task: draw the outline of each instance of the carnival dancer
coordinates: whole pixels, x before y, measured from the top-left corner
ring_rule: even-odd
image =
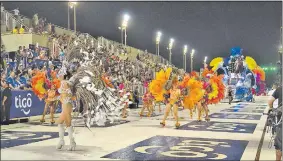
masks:
[[[184,109],[189,109],[190,118],[194,117],[193,116],[193,109],[197,106],[199,106],[198,102],[200,101],[204,94],[204,92],[202,88],[202,83],[194,76],[192,76],[186,75],[180,84],[181,90],[183,97]]]
[[[120,118],[122,110],[124,107],[123,103],[128,101],[124,97],[120,98],[116,95],[116,90],[107,86],[102,78],[102,72],[96,64],[95,61],[97,60],[101,60],[101,56],[108,53],[100,54],[99,50],[95,49],[91,52],[87,52],[88,50],[88,45],[84,42],[85,38],[83,34],[78,35],[71,35],[70,40],[67,46],[66,50],[66,54],[60,70],[58,73],[58,77],[62,80],[60,90],[59,89],[60,96],[60,100],[62,104],[62,111],[60,116],[58,120],[59,134],[59,142],[56,149],[62,149],[64,145],[64,124],[66,125],[68,133],[70,140],[70,145],[69,150],[75,150],[76,144],[75,140],[73,135],[74,131],[72,124],[72,120],[71,113],[73,111],[73,107],[72,102],[75,101],[77,105],[81,102],[83,103],[85,113],[83,115],[86,127],[90,130],[90,127],[95,124],[99,126],[104,126],[106,122],[112,123]],[[71,76],[68,70],[73,63],[80,64],[75,72]],[[75,110],[78,106],[74,106]],[[75,97],[75,100],[71,99]]]
[[[50,119],[51,119],[50,123],[53,124],[55,123],[54,118],[54,114],[57,102],[57,92],[55,84],[52,84],[51,87],[51,89],[47,90],[47,95],[45,100],[45,104],[44,111],[42,115],[42,119],[41,117],[40,121],[42,123],[46,122],[45,121],[45,116],[48,109],[49,107],[50,115]]]
[[[71,151],[76,149],[76,143],[73,135],[74,131],[71,122],[72,124],[72,118],[71,114],[73,110],[72,100],[73,96],[72,94],[70,82],[67,80],[69,80],[71,76],[69,72],[68,72],[64,75],[60,75],[59,78],[61,81],[61,87],[59,88],[60,98],[62,109],[62,111],[58,120],[59,136],[59,142],[57,146],[57,149],[62,149],[65,144],[64,137],[65,130],[64,123],[66,126],[67,130],[70,141],[70,147],[67,149]]]
[[[198,120],[199,121],[201,121],[201,112],[204,111],[205,113],[205,120],[208,121],[210,120],[208,115],[209,111],[208,106],[210,104],[216,104],[220,102],[225,96],[225,87],[222,81],[224,76],[222,75],[217,76],[216,74],[215,74],[210,70],[206,68],[202,74],[203,80],[203,88],[205,91],[205,92],[204,96],[199,105],[202,105],[197,107],[199,107]]]
[[[172,108],[175,120],[176,120],[175,127],[178,128],[180,127],[179,119],[178,114],[178,108],[183,105],[182,97],[180,87],[179,89],[177,77],[174,77],[173,80],[171,80],[169,84],[171,83],[172,87],[172,88],[169,89],[170,93],[170,96],[169,101],[166,105],[166,107],[164,117],[161,123],[159,123],[163,126],[165,126],[165,122]]]
[[[148,88],[147,90],[142,99],[143,99],[143,106],[139,114],[141,118],[143,115],[143,111],[144,113],[145,107],[148,111],[148,112],[147,116],[150,117],[153,111],[153,97],[149,91],[148,92]]]

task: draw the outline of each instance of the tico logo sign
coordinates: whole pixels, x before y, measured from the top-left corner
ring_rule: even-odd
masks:
[[[40,101],[37,96],[36,97],[32,91],[12,91],[12,105],[10,109],[10,115],[11,119],[13,118],[28,117],[32,116],[41,115],[44,109],[45,104],[44,101]]]
[[[27,93],[27,95],[25,96],[20,96],[22,95],[15,96],[15,106],[17,109],[21,109],[22,112],[26,115],[30,114],[31,109],[30,109],[32,106],[32,95],[31,93]]]

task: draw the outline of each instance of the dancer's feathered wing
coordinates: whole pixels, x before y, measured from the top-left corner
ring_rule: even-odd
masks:
[[[72,88],[73,93],[77,101],[77,105],[79,105],[79,102],[82,101],[84,108],[85,113],[84,116],[87,126],[89,127],[94,124],[102,126],[108,121],[113,122],[118,119],[121,114],[121,110],[124,106],[124,103],[129,101],[127,96],[120,98],[118,96],[108,80],[102,75],[102,71],[98,68],[98,64],[96,64],[95,60],[99,60],[99,53],[96,52],[88,53],[86,47],[87,46],[83,40],[84,40],[81,36],[75,37],[70,40],[67,50],[66,57],[60,72],[63,73],[67,70],[70,63],[75,62],[79,62],[80,65],[75,74],[70,78],[69,82]]]
[[[180,81],[180,86],[183,92],[184,98],[183,97],[184,108],[189,109],[193,109],[196,103],[200,101],[200,100],[203,96],[204,95],[204,91],[203,91],[201,82],[197,80],[193,77],[187,76],[186,75],[181,83]]]
[[[222,75],[218,75],[220,76],[213,75],[210,79],[211,84],[213,89],[212,88],[212,92],[209,94],[209,98],[208,103],[211,104],[216,104],[220,102],[225,96],[225,86],[222,81],[224,76]]]
[[[154,96],[155,100],[155,101],[159,102],[164,100],[164,94],[166,94],[168,92],[164,87],[169,79],[170,77],[171,71],[172,73],[172,68],[167,68],[165,72],[163,69],[156,73],[156,78],[154,80],[153,79],[149,85],[149,89],[150,93]]]

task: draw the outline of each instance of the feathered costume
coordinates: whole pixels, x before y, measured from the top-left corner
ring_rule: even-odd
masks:
[[[58,100],[57,98],[58,94],[58,90],[60,87],[60,80],[58,80],[54,74],[51,74],[51,77],[47,77],[45,72],[41,72],[39,71],[37,72],[36,72],[35,76],[32,77],[31,82],[32,89],[34,93],[40,100],[44,99],[46,104],[44,110],[42,114],[42,118],[40,120],[41,123],[45,122],[45,116],[48,107],[53,107],[50,111],[51,124],[53,124],[55,123],[54,118],[54,112],[58,104]],[[52,86],[53,84],[55,88],[51,88]]]
[[[223,80],[226,85],[232,85],[235,89],[235,95],[236,99],[242,100],[246,100],[242,97],[244,97],[244,93],[252,88],[257,89],[257,94],[262,93],[265,89],[264,84],[263,86],[265,79],[265,74],[263,70],[261,69],[253,58],[249,56],[244,57],[242,54],[242,49],[238,47],[235,47],[231,49],[231,54],[229,57],[225,58],[218,57],[213,59],[210,63],[210,67],[211,66],[213,71],[217,73],[220,68],[219,73],[220,72],[224,71],[225,75]]]
[[[225,94],[225,86],[222,81],[224,76],[222,75],[217,76],[213,71],[206,68],[205,68],[202,74],[203,80],[203,88],[205,91],[206,96],[207,94],[206,103],[209,104],[216,104],[218,103],[224,98]]]
[[[91,52],[85,52],[88,51],[87,45],[85,41],[84,35],[80,35],[70,39],[66,52],[66,56],[59,74],[64,75],[69,67],[73,62],[79,62],[80,65],[75,73],[69,80],[70,85],[72,89],[73,94],[76,98],[77,104],[82,101],[84,108],[84,115],[86,126],[89,127],[94,124],[101,126],[105,125],[108,120],[112,123],[120,117],[122,108],[124,107],[124,102],[128,102],[128,97],[123,97],[119,98],[116,91],[113,86],[103,73],[101,66],[100,61],[104,53],[99,53],[100,49],[95,49]]]
[[[183,79],[183,81],[179,84],[182,90],[183,99],[184,107],[184,108],[192,110],[195,106],[197,102],[199,102],[202,97],[203,97],[204,93],[203,89],[202,88],[202,84],[200,81],[196,80],[196,78],[186,75]]]
[[[156,102],[162,102],[166,101],[166,98],[163,96],[169,94],[169,89],[166,89],[164,88],[166,84],[170,77],[171,71],[172,73],[172,68],[167,68],[166,71],[162,70],[156,73],[156,78],[150,82],[149,86],[149,90],[150,92],[154,97]]]

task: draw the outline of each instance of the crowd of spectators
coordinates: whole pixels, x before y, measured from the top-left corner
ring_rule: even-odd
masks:
[[[55,26],[47,22],[46,18],[39,18],[37,13],[32,17],[32,25],[28,27],[21,25],[21,27],[16,26],[12,32],[15,34],[20,34],[29,32],[47,35],[52,45],[49,49],[49,51],[36,45],[30,47],[20,46],[17,52],[13,55],[6,53],[4,48],[1,47],[1,71],[3,71],[1,77],[9,82],[12,89],[30,89],[30,79],[35,71],[39,70],[48,72],[53,65],[49,62],[54,61],[62,62],[66,53],[68,42],[74,41],[71,36],[65,34],[59,35],[55,33]],[[118,58],[121,54],[126,55],[128,54],[123,45],[115,46],[109,42],[103,43],[96,41],[94,43],[87,33],[83,38],[85,41],[86,48],[90,50],[97,50],[94,52],[100,53],[101,58],[96,61],[97,65],[101,66],[102,72],[106,73],[108,77],[113,83],[113,84],[117,89],[122,83],[130,92],[138,88],[142,91],[144,91],[143,86],[154,78],[155,71],[165,68],[165,64],[161,63],[160,61],[156,62],[152,55],[147,53],[147,51],[138,54],[137,58],[134,60]],[[19,9],[14,10],[14,17],[21,19],[19,15]],[[75,70],[77,65],[72,65]],[[53,66],[58,69],[61,66]]]

